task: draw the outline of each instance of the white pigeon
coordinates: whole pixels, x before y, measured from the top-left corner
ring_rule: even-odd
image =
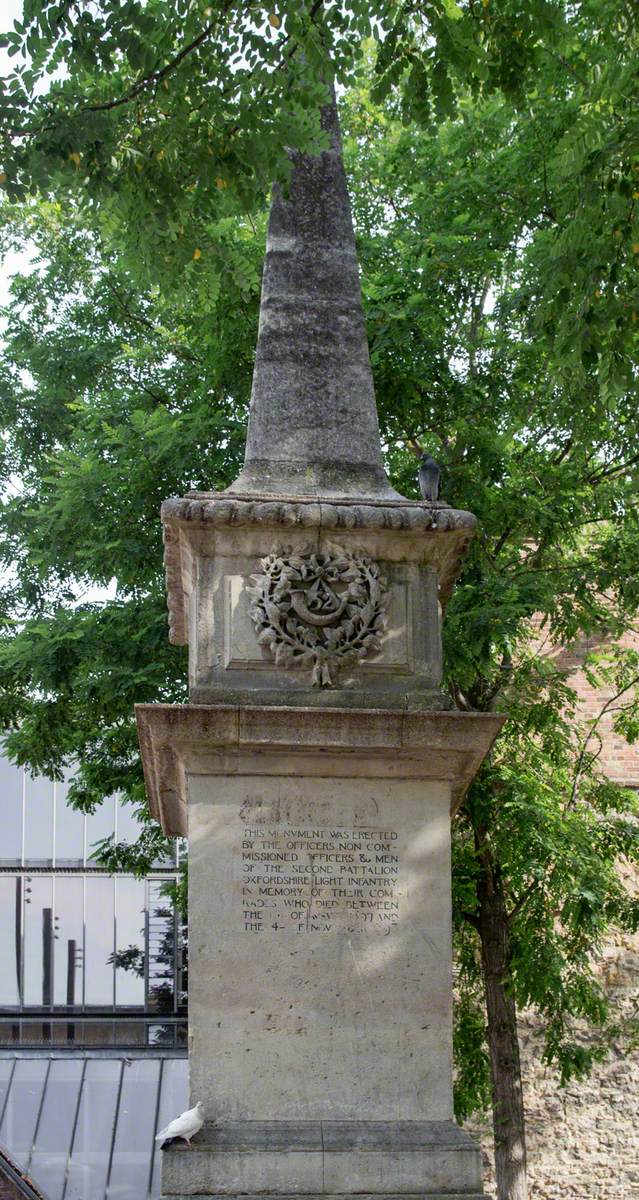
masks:
[[[204,1122],[204,1111],[202,1103],[198,1102],[194,1107],[184,1112],[171,1122],[161,1131],[157,1135],[154,1141],[163,1143],[171,1139],[182,1138],[191,1146],[191,1138],[201,1129]]]

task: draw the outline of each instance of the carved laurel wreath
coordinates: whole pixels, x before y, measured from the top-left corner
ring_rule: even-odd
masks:
[[[258,643],[271,652],[278,666],[312,666],[312,685],[329,687],[333,682],[332,673],[347,665],[351,665],[380,648],[380,635],[385,625],[388,599],[386,583],[377,565],[365,557],[340,549],[330,553],[313,553],[309,547],[297,553],[277,545],[271,554],[260,562],[263,574],[251,576],[255,586],[247,588],[251,601],[250,614],[256,627]]]

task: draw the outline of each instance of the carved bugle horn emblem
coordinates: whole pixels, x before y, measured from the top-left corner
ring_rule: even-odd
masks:
[[[253,586],[247,589],[251,599],[250,613],[256,628],[258,643],[273,656],[277,665],[287,667],[311,667],[313,686],[332,686],[337,671],[347,665],[352,665],[380,648],[380,636],[385,625],[388,595],[385,581],[378,566],[366,557],[339,549],[324,553],[296,552],[277,547],[261,564],[263,574],[252,576]]]

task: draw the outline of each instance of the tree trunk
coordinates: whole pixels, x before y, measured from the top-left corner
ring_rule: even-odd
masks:
[[[492,1100],[495,1164],[498,1200],[528,1200],[526,1161],[525,1125],[515,1002],[507,987],[509,960],[509,931],[502,882],[486,844],[477,839],[482,872],[478,889],[479,907],[479,929],[485,990],[492,1087]]]

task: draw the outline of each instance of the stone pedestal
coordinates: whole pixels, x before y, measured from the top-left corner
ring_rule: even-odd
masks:
[[[476,523],[472,515],[443,503],[406,500],[393,489],[384,471],[335,102],[321,110],[329,147],[315,158],[295,153],[287,197],[276,190],[270,219],[244,469],[227,493],[194,493],[163,504],[171,641],[189,646],[189,706],[144,706],[137,711],[149,804],[167,833],[189,836],[190,915],[189,978],[191,1101],[203,1101],[208,1122],[190,1150],[177,1144],[164,1155],[163,1194],[168,1200],[188,1197],[478,1197],[481,1193],[479,1151],[452,1121],[450,817],[501,726],[501,717],[455,713],[442,687],[441,617]]]
[[[210,1122],[193,1151],[175,1145],[164,1156],[164,1197],[240,1195],[478,1195],[481,1191],[479,1151],[452,1121],[450,815],[501,724],[501,718],[471,714],[261,706],[156,706],[137,709],[151,809],[169,833],[188,833],[190,886],[190,1063],[192,1103],[201,1099]]]

